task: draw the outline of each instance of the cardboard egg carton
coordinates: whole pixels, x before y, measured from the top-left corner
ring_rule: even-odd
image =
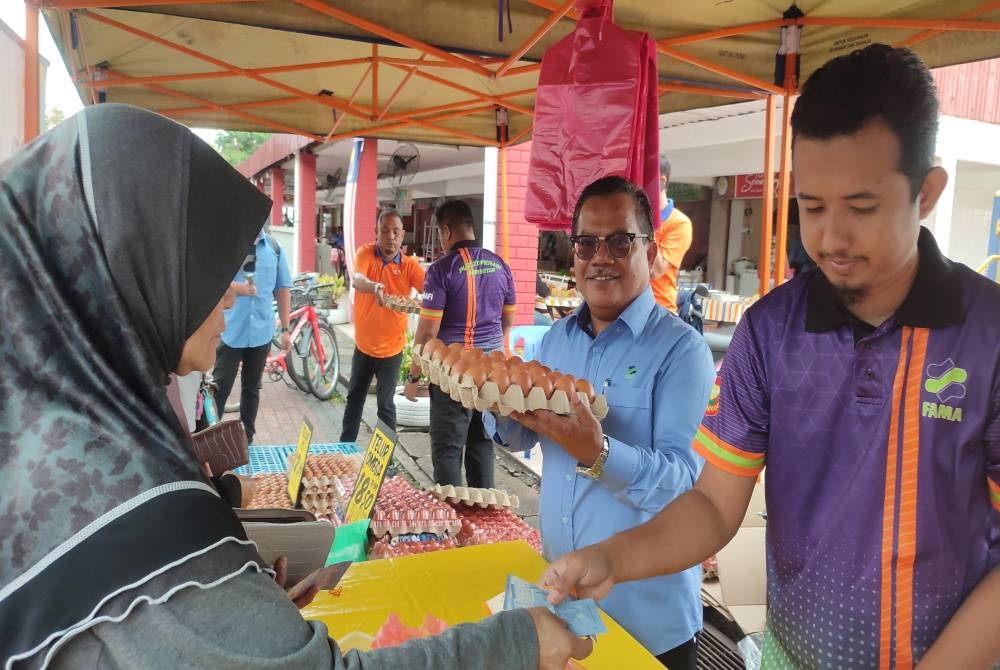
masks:
[[[461,522],[453,520],[446,523],[434,523],[415,520],[411,522],[384,522],[372,520],[370,524],[370,528],[375,537],[383,537],[387,535],[394,537],[404,535],[431,533],[437,535],[443,535],[447,533],[451,535],[457,534],[461,529]]]
[[[436,519],[432,514],[421,513],[416,510],[412,510],[407,513],[399,515],[381,515],[376,512],[369,526],[375,537],[382,537],[386,535],[394,536],[428,533],[439,535],[449,534],[455,536],[461,529],[461,521],[456,518],[442,518],[440,513]]]
[[[406,297],[397,295],[384,294],[382,305],[394,311],[407,313],[418,314],[421,308],[421,302],[419,299]]]
[[[429,490],[441,500],[454,504],[461,504],[485,508],[490,507],[497,507],[509,509],[518,509],[520,501],[518,497],[494,488],[475,488],[463,486],[441,485],[437,484]]]
[[[457,361],[453,350],[446,355],[441,344],[432,345],[433,340],[423,345],[414,346],[413,355],[418,360],[422,374],[426,376],[444,392],[468,409],[496,412],[505,417],[511,413],[546,409],[558,414],[568,415],[573,412],[566,388],[556,388],[552,380],[570,376],[556,373],[535,362],[524,363],[520,358],[514,357],[503,361],[474,349],[458,355]],[[495,365],[502,362],[511,378],[509,385],[503,392],[490,375],[479,374],[479,384],[472,372],[476,366]],[[591,411],[601,421],[608,413],[607,399],[602,395],[594,395],[593,401],[585,391],[576,391],[581,400],[590,404]],[[518,368],[523,368],[521,383],[513,383],[513,376]],[[539,377],[545,377],[550,388],[548,392],[538,384]],[[574,379],[572,387],[583,381]],[[534,376],[526,380],[524,374]],[[424,353],[431,349],[430,356]]]

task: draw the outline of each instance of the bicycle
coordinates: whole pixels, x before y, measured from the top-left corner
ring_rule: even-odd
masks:
[[[334,395],[340,367],[339,352],[335,333],[332,327],[316,310],[314,300],[319,290],[332,286],[332,284],[322,284],[305,287],[297,286],[292,288],[293,304],[302,304],[291,312],[290,319],[294,324],[290,332],[291,343],[290,358],[281,350],[280,337],[276,335],[271,344],[280,350],[275,354],[269,354],[265,368],[272,380],[280,379],[285,372],[302,391],[311,393],[320,400],[329,400]],[[308,276],[297,278],[294,283],[300,284],[308,280]]]

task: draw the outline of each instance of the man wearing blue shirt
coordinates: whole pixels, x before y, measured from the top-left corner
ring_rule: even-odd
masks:
[[[573,314],[555,323],[540,345],[538,360],[553,369],[584,378],[608,398],[609,412],[602,426],[585,403],[574,397],[574,414],[563,417],[544,410],[511,416],[515,421],[499,420],[495,439],[518,452],[539,442],[544,453],[540,513],[544,554],[551,559],[647,521],[678,496],[692,488],[704,461],[691,450],[691,443],[706,408],[715,374],[710,351],[700,336],[676,316],[657,305],[650,288],[650,269],[657,256],[650,205],[643,191],[620,177],[605,177],[591,184],[582,192],[573,218],[574,274],[585,303]],[[600,605],[671,670],[695,669],[696,633],[701,629],[700,567],[680,573],[616,586]]]
[[[272,299],[276,299],[281,326],[281,344],[286,353],[290,348],[289,326],[291,299],[291,278],[281,247],[262,229],[242,269],[238,272],[231,285],[237,296],[234,306],[225,311],[226,328],[222,334],[213,375],[218,387],[215,397],[217,407],[222,411],[234,383],[238,366],[242,363],[240,417],[245,427],[248,441],[252,443],[255,432],[255,422],[259,404],[259,387],[275,327]]]

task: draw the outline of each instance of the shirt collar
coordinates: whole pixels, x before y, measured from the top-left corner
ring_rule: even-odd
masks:
[[[397,251],[397,253],[394,258],[388,261],[383,257],[379,244],[377,242],[373,244],[376,257],[382,259],[384,264],[394,263],[401,264],[401,251]]]
[[[472,248],[482,246],[474,239],[469,240],[461,240],[453,244],[450,250],[452,253],[462,248]]]
[[[923,328],[942,328],[957,324],[961,321],[961,306],[958,297],[960,289],[958,273],[954,264],[942,255],[929,229],[921,227],[918,242],[918,268],[912,287],[903,302],[894,314],[895,325]],[[833,286],[818,269],[810,272],[806,311],[806,331],[811,332],[824,332],[851,322],[853,318],[841,302]]]
[[[674,208],[674,201],[668,197],[666,200],[666,205],[661,209],[660,216],[660,222],[667,220],[671,215]]]
[[[636,297],[615,320],[624,322],[631,331],[634,337],[638,337],[642,332],[656,303],[651,288],[647,286],[645,290]],[[589,306],[584,302],[574,315],[568,318],[575,319],[574,323],[588,335],[593,336]]]

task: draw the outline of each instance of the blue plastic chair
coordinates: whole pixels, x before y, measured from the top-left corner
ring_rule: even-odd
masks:
[[[545,325],[526,325],[512,327],[509,337],[508,348],[511,354],[518,356],[525,361],[533,360],[536,356],[538,348],[544,335],[548,331],[551,326]]]
[[[552,325],[524,325],[512,327],[509,337],[508,349],[511,354],[518,356],[526,362],[535,358],[542,339]],[[525,450],[523,454],[525,458],[529,458],[530,450]]]

